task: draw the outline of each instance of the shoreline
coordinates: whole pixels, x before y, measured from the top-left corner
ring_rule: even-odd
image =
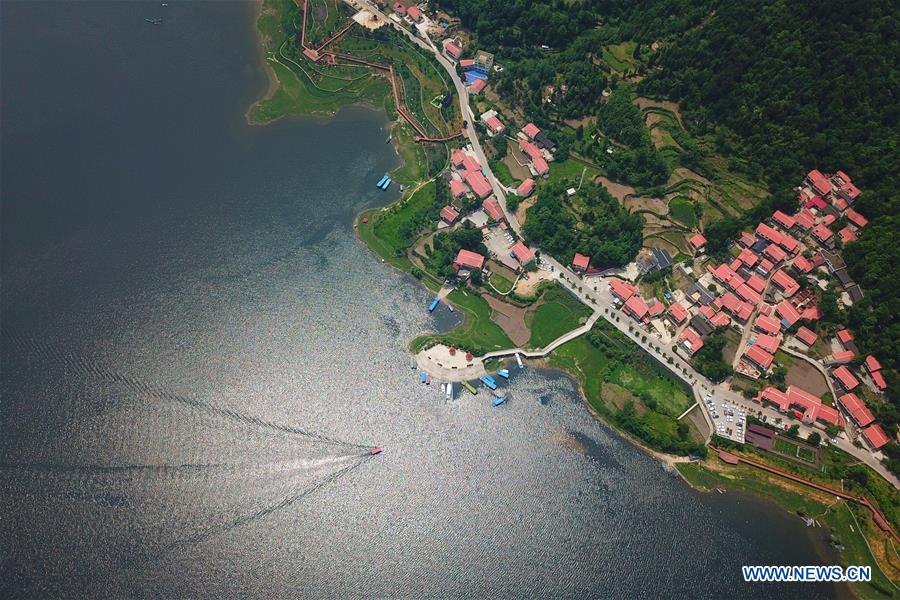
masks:
[[[709,488],[690,480],[677,466],[688,464],[697,464],[699,468],[713,472],[702,460],[698,461],[685,457],[654,450],[601,416],[588,400],[584,385],[577,374],[562,367],[549,366],[549,358],[529,360],[531,366],[563,374],[575,382],[582,402],[593,418],[612,430],[646,455],[660,463],[668,473],[674,472],[692,490],[702,493],[711,493],[719,488]],[[358,106],[387,114],[370,100],[351,102],[340,105],[336,110],[317,113],[284,114],[268,121],[257,121],[251,117],[251,112],[262,101],[277,93],[281,83],[266,57],[266,46],[263,34],[257,25],[264,6],[264,0],[256,0],[253,15],[253,27],[259,43],[259,58],[266,74],[267,84],[263,94],[252,103],[245,113],[246,121],[253,126],[262,126],[287,117],[311,118],[324,121],[331,119],[347,106]],[[359,211],[352,220],[353,235],[366,246],[367,250],[402,274],[417,280],[425,289],[430,289],[426,283],[416,277],[408,270],[381,255],[376,248],[361,235],[362,218],[376,214],[409,198],[424,182],[417,182],[396,200],[382,205],[368,207]],[[720,486],[734,493],[740,493],[772,503],[789,514],[795,513],[774,495],[763,489],[746,489],[730,486],[724,481]],[[400,163],[391,172],[401,169],[406,163],[398,147],[398,141],[395,137],[391,142]],[[390,134],[398,123],[388,120],[386,128]],[[413,356],[410,346],[415,337],[406,343],[406,351]],[[835,526],[830,523],[826,525],[833,534]],[[854,596],[862,597],[851,587]],[[866,539],[862,531],[858,534]]]

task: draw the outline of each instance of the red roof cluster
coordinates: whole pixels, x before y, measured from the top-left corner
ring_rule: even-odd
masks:
[[[863,427],[867,426],[875,420],[873,415],[862,400],[856,394],[848,393],[839,397],[838,400],[851,416],[858,426]]]
[[[842,425],[842,420],[838,410],[822,403],[819,398],[797,386],[789,386],[786,392],[782,392],[776,388],[772,387],[765,388],[756,399],[774,404],[783,412],[793,409],[803,414],[803,420],[810,422],[817,421],[833,425]]]
[[[616,296],[620,301],[625,302],[636,293],[636,287],[630,283],[626,281],[614,278],[610,280],[609,286],[612,294]]]
[[[799,284],[785,272],[779,268],[772,276],[772,280],[782,291],[785,297],[792,297],[800,288]]]

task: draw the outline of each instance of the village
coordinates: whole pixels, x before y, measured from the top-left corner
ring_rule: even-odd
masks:
[[[861,299],[863,292],[848,275],[839,249],[856,239],[868,220],[853,208],[861,192],[844,171],[828,175],[813,169],[797,189],[797,212],[776,211],[753,231],[743,232],[729,244],[730,260],[717,261],[706,254],[706,240],[701,232],[688,239],[694,256],[676,262],[666,249],[644,249],[633,264],[613,272],[593,269],[589,257],[576,253],[567,269],[592,287],[607,289],[617,309],[633,321],[633,325],[679,354],[689,364],[711,336],[724,333],[728,341],[725,352],[731,373],[721,385],[761,407],[773,408],[782,416],[778,423],[766,423],[787,432],[793,422],[821,429],[831,441],[840,436],[876,454],[890,440],[867,405],[879,400],[887,385],[875,356],[860,356],[851,331],[845,327],[826,337],[815,333],[821,314],[817,301],[830,286],[840,288],[838,302],[845,307]],[[480,228],[488,255],[461,248],[452,264],[459,282],[475,273],[488,282],[496,272],[514,281],[514,291],[526,295],[539,281],[556,278],[554,260],[522,239],[518,221],[494,192],[490,170],[479,159],[480,150],[468,145],[452,150],[450,168],[441,175],[451,200],[441,209],[437,231],[464,227]],[[477,116],[478,122],[464,125],[478,127],[485,137],[506,136],[515,144],[526,177],[514,186],[502,186],[506,195],[523,200],[535,193],[541,180],[549,175],[555,144],[532,122],[516,125],[516,119],[491,108]],[[467,58],[464,40],[447,36],[439,44],[443,54],[461,72],[469,97],[477,99],[486,90],[492,70],[503,70],[490,53],[480,50]],[[718,435],[741,442],[760,440],[760,424],[745,425],[746,408],[716,407],[711,393],[704,399]],[[390,20],[412,26],[422,35],[443,36],[451,19],[439,13],[436,21],[428,18],[420,6],[392,3]],[[643,283],[654,273],[665,275],[662,286]]]

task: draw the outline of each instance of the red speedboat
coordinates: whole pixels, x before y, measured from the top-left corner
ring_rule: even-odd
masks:
[[[372,455],[372,456],[380,454],[382,451],[383,450],[379,447],[376,447],[372,449],[371,448],[370,455]]]

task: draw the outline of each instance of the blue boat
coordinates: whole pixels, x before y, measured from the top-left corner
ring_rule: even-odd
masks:
[[[494,379],[490,375],[486,375],[480,378],[480,379],[486,386],[492,390],[496,389],[497,385]]]
[[[435,297],[429,306],[428,309],[429,312],[433,312],[437,307],[439,305],[440,301],[439,297]]]
[[[506,369],[500,369],[496,374],[506,379],[509,379],[510,375],[508,370]]]
[[[390,185],[392,182],[391,178],[387,177],[385,182],[379,186],[382,190],[387,190]]]
[[[502,405],[506,401],[506,397],[497,397],[499,398],[495,398],[492,404],[495,407]]]
[[[389,178],[387,175],[385,175],[377,182],[376,187],[381,188]]]
[[[420,379],[423,384],[426,382],[427,375],[426,372],[422,371],[420,374]]]

